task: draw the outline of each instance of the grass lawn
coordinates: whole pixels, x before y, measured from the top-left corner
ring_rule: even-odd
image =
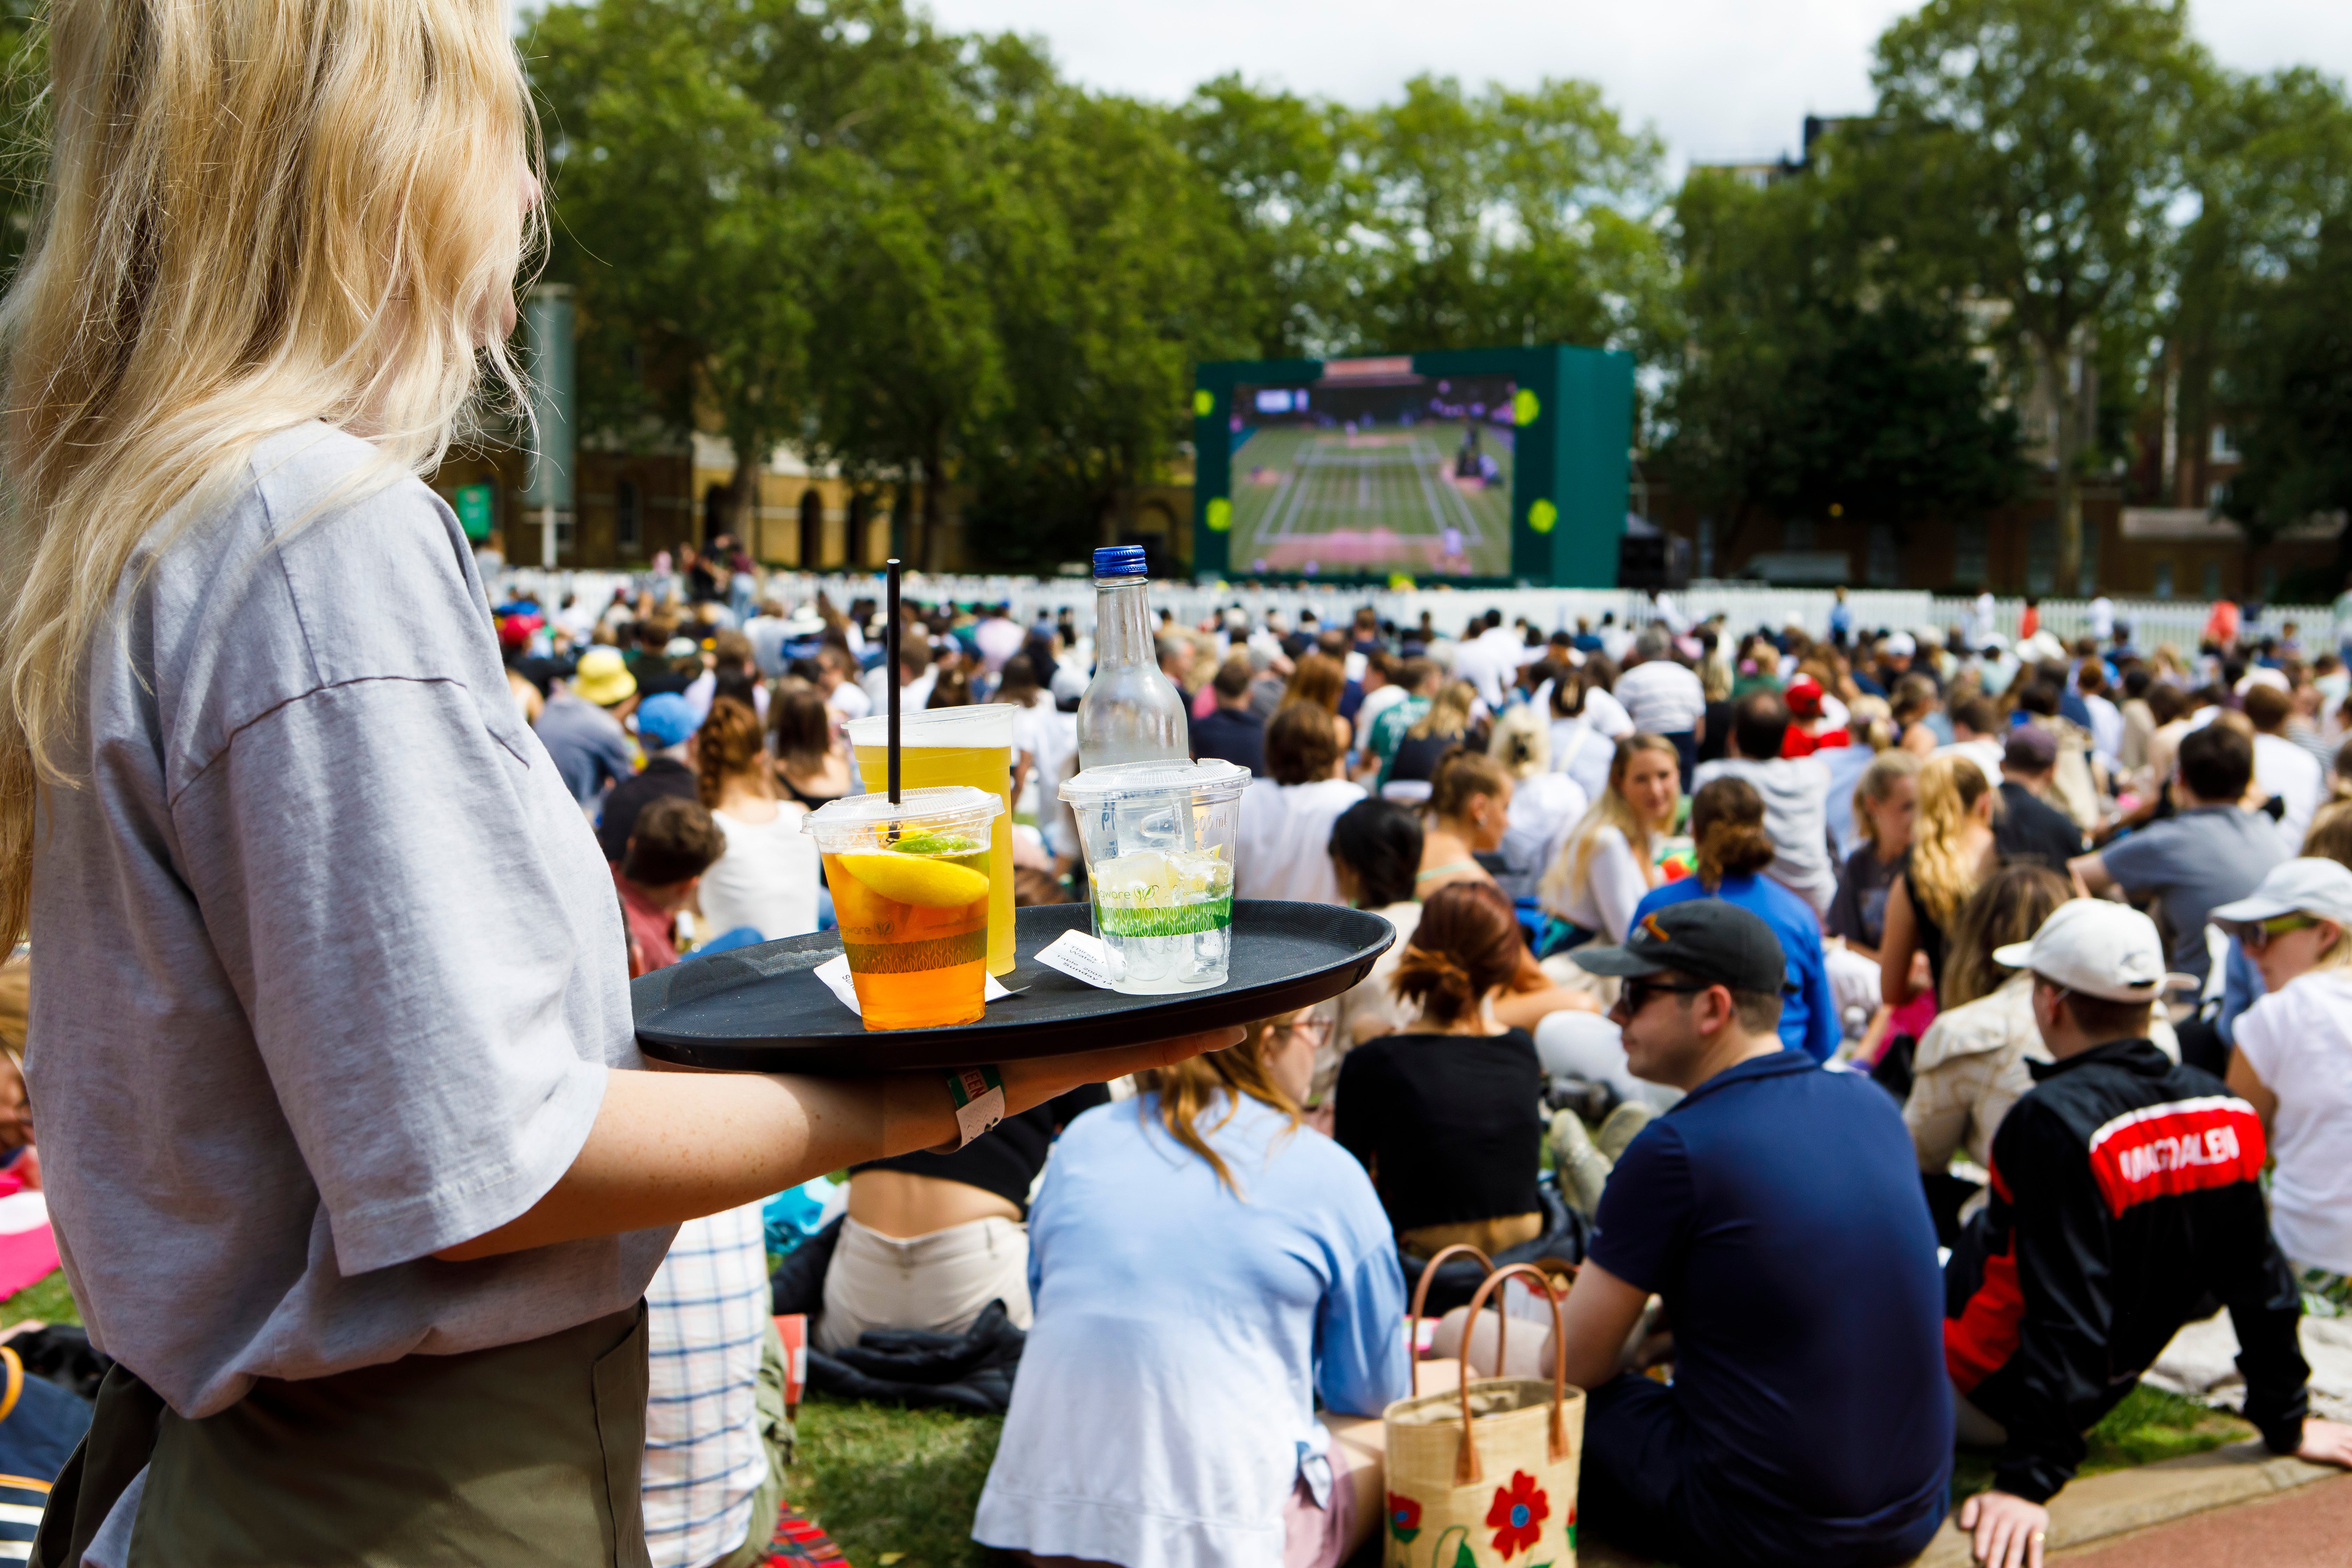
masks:
[[[0,1303],[0,1328],[30,1319],[43,1322],[79,1325],[81,1321],[61,1268]]]
[[[2090,1432],[2086,1457],[2079,1475],[2089,1476],[2202,1452],[2256,1436],[2253,1426],[2234,1415],[2140,1384]],[[1957,1456],[1952,1493],[1955,1502],[1991,1485],[1995,1458],[1989,1452],[1963,1449]]]
[[[829,1532],[857,1568],[982,1568],[994,1555],[969,1539],[971,1521],[1002,1430],[1002,1418],[837,1402],[817,1396],[801,1405],[797,1416],[798,1458],[788,1478],[787,1499]]]

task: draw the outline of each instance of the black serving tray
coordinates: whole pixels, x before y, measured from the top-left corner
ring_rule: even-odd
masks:
[[[1034,962],[1034,954],[1070,930],[1091,930],[1088,905],[1039,906],[1016,910],[1016,968],[1002,981],[1015,994],[990,1003],[981,1023],[949,1027],[869,1031],[810,972],[843,950],[837,931],[800,936],[691,960],[638,978],[630,984],[637,1039],[646,1056],[676,1064],[710,1069],[844,1075],[966,1065],[1063,1055],[1244,1024],[1334,998],[1363,978],[1395,938],[1388,921],[1377,915],[1327,904],[1236,900],[1229,979],[1221,986],[1172,995],[1130,995],[1090,986]]]

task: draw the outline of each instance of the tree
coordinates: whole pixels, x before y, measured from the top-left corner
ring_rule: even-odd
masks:
[[[1660,465],[1680,489],[1726,516],[1731,545],[1752,515],[1810,519],[1840,514],[1901,528],[1979,515],[2014,494],[2021,478],[2015,416],[1993,406],[1993,390],[1956,300],[1905,274],[1901,258],[1866,242],[1876,213],[1901,195],[1883,187],[1888,166],[1853,155],[1759,191],[1717,172],[1694,171],[1676,201],[1675,236],[1685,331],[1661,416]]]
[[[2260,541],[2317,514],[2352,515],[2352,318],[2344,302],[2352,297],[2352,210],[2340,209],[2326,217],[2307,252],[2284,275],[2260,287],[2242,348],[2224,384],[2239,426],[2242,466],[2226,488],[2222,510]],[[2339,568],[2352,567],[2352,531],[2339,532]]]
[[[1656,205],[1656,173],[1664,150],[1654,132],[1628,131],[1591,83],[1547,79],[1528,93],[1494,86],[1471,96],[1454,79],[1423,76],[1407,82],[1402,100],[1356,117],[1349,137],[1364,186],[1349,336],[1363,349],[1393,352],[1541,342],[1610,342],[1631,335],[1664,291],[1664,247],[1645,214]]]
[[[2087,456],[2080,367],[2095,363],[2104,341],[2143,312],[2160,287],[2169,233],[2166,210],[2179,190],[2187,124],[2208,69],[2187,33],[2184,0],[1930,0],[1919,12],[1891,26],[1879,40],[1873,74],[1888,136],[1905,157],[1935,170],[1945,198],[1912,214],[1907,241],[2007,308],[2004,330],[2021,348],[2050,407],[2061,581],[2076,581],[2082,552],[2079,470]]]
[[[811,224],[800,194],[811,62],[825,54],[834,16],[782,0],[600,0],[594,5],[550,6],[535,29],[534,82],[544,97],[554,243],[550,274],[576,285],[583,326],[580,374],[583,428],[612,438],[684,437],[708,408],[730,439],[737,459],[731,496],[740,534],[754,539],[760,471],[769,452],[803,425],[803,381],[808,326],[800,268]]]

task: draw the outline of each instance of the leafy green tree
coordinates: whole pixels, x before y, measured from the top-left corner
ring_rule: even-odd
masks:
[[[47,151],[47,63],[46,29],[35,0],[0,0],[0,287],[11,279],[30,239]]]
[[[1655,205],[1662,145],[1653,132],[1629,131],[1591,83],[1547,79],[1527,93],[1493,86],[1473,96],[1453,79],[1423,76],[1407,82],[1402,100],[1356,117],[1349,139],[1365,185],[1350,336],[1362,348],[1394,352],[1555,341],[1597,343],[1621,340],[1664,294],[1664,244],[1643,216]]]
[[[1993,389],[1957,301],[1905,276],[1898,258],[1866,241],[1875,212],[1895,196],[1881,185],[1887,165],[1848,157],[1760,191],[1718,172],[1694,171],[1676,201],[1675,237],[1685,335],[1661,415],[1660,468],[1727,522],[1726,547],[1736,548],[1748,523],[1760,517],[1816,518],[1841,513],[1900,528],[1976,516],[2012,496],[2021,478],[2015,417],[1994,405]]]
[[[2259,286],[2244,342],[2222,384],[2238,423],[2242,466],[2226,488],[2222,509],[2259,541],[2316,514],[2352,515],[2352,209],[2328,215],[2307,251],[2284,276]],[[2352,565],[2352,531],[2339,532],[2339,570]]]
[[[2006,308],[2000,331],[2016,343],[2050,407],[2061,582],[2075,581],[2081,555],[2080,473],[2089,458],[2079,364],[2095,364],[2140,321],[2163,282],[2169,232],[2167,210],[2181,189],[2183,147],[2208,67],[2188,33],[2184,0],[1932,0],[1881,36],[1873,73],[1887,134],[1906,158],[1931,170],[1943,198],[1912,213],[1906,242]]]

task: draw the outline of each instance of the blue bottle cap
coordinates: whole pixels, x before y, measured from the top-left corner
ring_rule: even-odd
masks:
[[[1145,548],[1135,545],[1097,547],[1092,555],[1093,574],[1098,578],[1143,577],[1147,571]]]

